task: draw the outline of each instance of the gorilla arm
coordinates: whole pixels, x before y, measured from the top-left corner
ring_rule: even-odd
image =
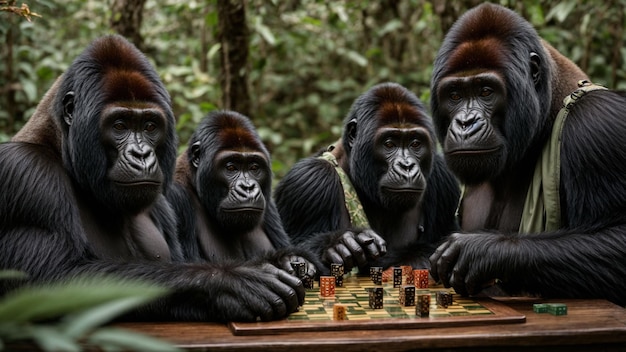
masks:
[[[339,177],[331,164],[326,161],[315,158],[307,158],[298,162],[283,179],[277,187],[275,193],[276,203],[286,231],[296,245],[301,246],[316,253],[327,266],[331,263],[343,263],[346,272],[355,266],[364,266],[370,260],[386,254],[386,242],[372,230],[350,228],[349,216],[345,207],[342,187]]]

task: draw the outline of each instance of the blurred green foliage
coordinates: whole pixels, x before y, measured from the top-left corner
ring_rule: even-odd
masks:
[[[9,293],[0,299],[0,351],[17,349],[24,350],[31,349],[36,345],[41,351],[80,351],[89,350],[112,351],[181,351],[169,343],[148,336],[112,326],[102,326],[115,318],[137,307],[166,294],[168,290],[138,281],[121,280],[110,277],[93,277],[91,278],[77,278],[72,281],[33,287],[25,287]],[[24,275],[14,271],[0,271],[0,280],[19,279]]]
[[[432,62],[447,29],[459,15],[480,1],[473,0],[457,1],[389,0],[378,1],[318,0],[248,0],[247,18],[250,31],[249,85],[253,109],[251,117],[272,153],[275,176],[279,178],[299,159],[334,141],[340,136],[342,120],[354,99],[373,84],[385,81],[396,81],[406,86],[428,103]],[[51,83],[93,39],[109,32],[110,2],[94,0],[28,0],[31,10],[43,16],[30,22],[0,11],[0,37],[3,42],[13,41],[13,51],[9,52],[6,45],[0,47],[0,140],[6,140],[21,127]],[[217,23],[216,0],[147,0],[142,30],[147,54],[156,66],[171,95],[178,122],[178,129],[182,150],[199,120],[209,111],[220,108],[219,67],[219,46],[215,38]],[[626,0],[591,2],[579,0],[533,0],[513,1],[496,1],[519,12],[536,27],[541,36],[587,71],[593,80],[613,88],[626,88],[624,31]]]

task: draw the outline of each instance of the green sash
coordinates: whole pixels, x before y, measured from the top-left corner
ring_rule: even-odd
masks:
[[[563,106],[555,120],[550,139],[546,144],[536,165],[534,175],[527,193],[519,229],[519,233],[535,233],[558,230],[561,226],[561,214],[559,188],[560,184],[560,154],[562,130],[571,107],[575,102],[588,92],[606,88],[587,81],[578,81],[579,88],[563,99]]]
[[[334,149],[332,145],[328,150],[321,155],[320,158],[328,161],[333,165],[341,181],[344,194],[346,208],[348,211],[351,223],[353,227],[370,228],[368,220],[364,212],[363,207],[347,175],[339,165],[334,155],[330,151]]]

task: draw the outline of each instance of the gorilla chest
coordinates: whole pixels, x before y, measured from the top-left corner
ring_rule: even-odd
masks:
[[[525,196],[525,187],[518,187],[515,189],[504,190],[495,188],[489,183],[485,183],[475,186],[466,186],[460,210],[461,229],[465,231],[487,230],[487,229],[505,232],[517,232],[520,224]]]
[[[228,260],[244,260],[257,258],[274,249],[274,248],[267,235],[260,226],[246,233],[239,233],[229,232],[228,229],[218,229],[204,216],[198,214],[196,220],[196,231],[197,239],[202,257],[210,262],[218,262]]]
[[[102,224],[102,219],[97,219],[91,211],[81,210],[81,218],[86,237],[94,251],[102,257],[112,259],[132,259],[141,258],[149,260],[170,260],[170,255],[169,248],[162,234],[150,218],[148,214],[144,213],[125,218],[121,224],[115,224],[117,221],[112,221],[107,224]]]

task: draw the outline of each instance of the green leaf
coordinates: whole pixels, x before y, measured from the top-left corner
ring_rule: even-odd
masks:
[[[559,3],[551,9],[546,17],[546,21],[548,21],[554,17],[558,22],[563,22],[568,16],[576,6],[576,0],[572,1],[563,1]]]
[[[254,25],[255,30],[258,32],[269,45],[274,46],[276,42],[275,36],[273,34],[270,29],[261,22],[261,18],[257,17],[255,22]]]
[[[64,332],[67,336],[77,338],[84,335],[89,331],[110,321],[117,316],[119,316],[129,311],[133,308],[145,303],[150,297],[145,297],[133,296],[119,299],[99,305],[73,316],[67,316],[64,322],[65,327]]]
[[[8,293],[0,302],[0,322],[23,322],[37,320],[48,319],[75,312],[116,299],[135,296],[145,298],[146,300],[155,298],[165,294],[166,290],[151,284],[136,281],[124,280],[102,277],[83,278],[63,283],[59,283],[48,286],[37,286],[27,287]]]
[[[88,337],[87,341],[91,344],[96,345],[106,350],[113,350],[110,348],[121,347],[125,350],[149,351],[160,352],[176,352],[181,350],[169,343],[155,338],[122,329],[110,328],[102,328]]]
[[[31,335],[33,339],[44,351],[64,351],[71,352],[75,351],[78,352],[82,350],[79,344],[71,338],[65,335],[61,334],[58,330],[48,326],[36,326],[31,328]]]

